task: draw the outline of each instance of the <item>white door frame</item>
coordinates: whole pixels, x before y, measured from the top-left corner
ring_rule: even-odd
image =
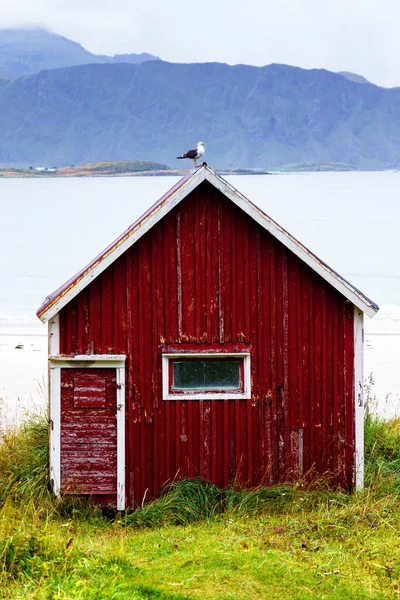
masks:
[[[59,497],[61,489],[61,369],[70,368],[115,368],[117,388],[116,393],[117,410],[116,414],[117,424],[117,510],[125,510],[125,365],[126,355],[76,355],[72,356],[58,355],[51,355],[49,359],[50,375],[50,474],[54,493]]]

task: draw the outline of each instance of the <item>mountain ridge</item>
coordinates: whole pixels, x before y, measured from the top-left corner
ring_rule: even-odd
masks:
[[[263,169],[298,163],[345,163],[357,169],[399,168],[400,162],[400,88],[385,89],[367,82],[358,83],[324,69],[303,69],[286,65],[273,64],[262,67],[216,63],[170,63],[156,60],[137,64],[91,64],[47,70],[0,83],[0,164],[63,166],[92,162],[124,160],[154,161],[176,167],[175,157],[201,139],[206,142],[206,160],[214,167],[224,169],[248,168]]]
[[[137,64],[149,60],[159,60],[159,58],[148,53],[132,54],[117,54],[113,56],[97,55],[86,50],[81,44],[65,37],[42,28],[23,29],[19,28],[0,29],[0,72],[7,74],[12,77],[36,73],[44,69],[62,68],[86,64],[120,63],[120,62]]]

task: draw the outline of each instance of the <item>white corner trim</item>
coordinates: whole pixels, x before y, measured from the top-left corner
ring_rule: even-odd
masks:
[[[250,352],[216,352],[208,353],[187,351],[187,352],[166,353],[162,355],[162,374],[163,400],[212,400],[219,399],[223,400],[232,399],[250,399],[251,395]],[[169,363],[170,359],[185,358],[228,358],[234,357],[243,359],[244,365],[244,383],[243,392],[234,392],[231,390],[226,390],[226,392],[213,392],[207,393],[203,392],[183,393],[175,394],[169,392]]]
[[[117,407],[117,411],[116,415],[117,421],[117,510],[125,510],[125,501],[126,497],[125,490],[125,411],[125,364],[123,361],[116,369],[116,375],[117,391],[116,395]]]
[[[125,365],[126,355],[77,355],[73,356],[53,355],[49,357],[50,371],[50,450],[50,477],[53,481],[53,491],[58,496],[61,490],[61,368],[115,368],[117,385],[116,396],[117,411],[116,415],[117,425],[117,510],[125,510]]]
[[[50,481],[55,495],[59,497],[60,491],[61,472],[60,465],[60,440],[61,436],[60,429],[60,412],[61,408],[60,403],[61,386],[60,371],[52,369],[49,359],[48,399],[49,397],[49,453],[50,475]],[[59,313],[48,321],[48,339],[49,355],[54,354],[58,354],[60,345]]]
[[[364,317],[363,312],[354,306],[354,394],[355,426],[355,490],[361,490],[364,485],[364,368],[363,364],[364,360]]]

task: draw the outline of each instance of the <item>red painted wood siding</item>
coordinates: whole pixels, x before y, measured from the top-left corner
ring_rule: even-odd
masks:
[[[162,485],[176,477],[201,476],[223,487],[234,481],[249,485],[268,484],[298,477],[312,469],[317,473],[329,471],[335,474],[335,481],[351,487],[354,445],[353,372],[353,305],[242,211],[205,181],[61,311],[61,353],[127,353],[127,474],[128,505],[133,505],[158,493]],[[251,346],[252,400],[162,401],[161,347],[170,344],[194,345],[206,351],[209,344],[228,344]]]
[[[117,493],[117,436],[116,413],[116,369],[92,368],[68,368],[61,371],[61,488],[63,492],[100,495]]]

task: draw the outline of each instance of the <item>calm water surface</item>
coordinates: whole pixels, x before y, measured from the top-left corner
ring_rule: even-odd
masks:
[[[9,340],[15,338],[16,344],[24,336],[46,336],[46,329],[34,314],[46,296],[84,266],[178,180],[171,177],[132,178],[0,179],[0,348],[5,352],[15,348]],[[267,176],[233,176],[226,179],[333,268],[381,306],[381,310],[373,320],[367,320],[368,344],[381,354],[388,348],[388,359],[378,358],[383,365],[389,366],[393,396],[400,393],[400,357],[393,356],[393,341],[382,343],[383,337],[400,337],[400,173],[388,172],[368,173],[325,173],[279,174]],[[6,360],[0,361],[0,397],[10,396],[10,388],[1,383],[7,379]],[[36,356],[45,373],[45,357]],[[18,382],[13,382],[11,397],[17,393]],[[21,394],[26,393],[21,382]]]

